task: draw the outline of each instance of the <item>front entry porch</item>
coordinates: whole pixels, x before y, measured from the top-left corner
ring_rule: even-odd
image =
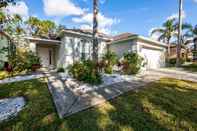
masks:
[[[36,48],[37,54],[40,58],[42,67],[47,68],[52,68],[56,67],[56,54],[57,56],[56,50],[57,52],[57,47],[53,47],[40,45],[37,45],[37,50]]]
[[[56,68],[57,64],[58,57],[59,53],[59,47],[61,43],[60,41],[56,40],[45,39],[35,38],[28,38],[33,46],[34,52],[36,52],[36,53],[39,57],[41,62],[41,66],[44,68],[47,68],[52,69]]]

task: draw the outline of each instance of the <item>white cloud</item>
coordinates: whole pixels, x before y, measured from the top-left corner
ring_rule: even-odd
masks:
[[[84,12],[84,10],[78,6],[74,4],[71,0],[43,0],[44,6],[44,11],[46,15],[51,16],[63,16],[78,15],[82,15]]]
[[[98,15],[99,29],[99,31],[104,33],[108,34],[112,33],[110,29],[111,29],[112,25],[116,24],[120,22],[121,21],[115,18],[110,18],[105,16],[100,13]],[[92,29],[93,23],[92,25],[93,21],[93,15],[92,13],[88,13],[80,17],[78,17],[72,18],[72,21],[76,23],[83,24],[80,27],[83,29]]]
[[[197,3],[197,0],[192,0],[196,3]]]
[[[177,13],[172,14],[171,16],[167,17],[167,20],[175,18],[176,19],[180,18],[179,17],[179,14]],[[184,10],[182,13],[183,20],[184,19],[186,18],[186,14]]]
[[[7,6],[4,10],[5,12],[12,15],[13,14],[18,14],[22,16],[23,18],[27,18],[29,15],[29,11],[28,13],[29,9],[25,2],[24,1],[20,1],[15,4],[16,5],[11,4]]]

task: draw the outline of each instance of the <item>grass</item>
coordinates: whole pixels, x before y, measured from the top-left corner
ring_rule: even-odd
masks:
[[[121,131],[134,130],[138,131],[144,130],[148,131],[175,130],[183,131],[188,130],[193,131],[197,130],[197,83],[166,78],[153,83],[148,84],[145,89],[141,89],[140,91],[136,92],[133,91],[125,94],[113,100],[96,107],[76,114],[61,120],[58,118],[44,79],[21,82],[10,84],[0,85],[0,99],[12,96],[24,96],[27,100],[27,104],[24,110],[20,113],[18,117],[12,120],[0,124],[0,129],[3,131],[17,130],[15,131],[27,131],[31,130],[36,131],[40,130],[45,131],[63,130],[64,131],[95,131],[102,130],[116,131],[123,130]]]
[[[7,73],[9,72],[3,71],[0,70],[0,80],[10,77],[18,76],[19,75],[24,75],[28,73],[27,71],[17,72],[15,72],[11,74]]]
[[[186,65],[182,66],[183,69],[187,71],[193,72],[197,72],[197,63],[192,63],[194,64]]]
[[[7,72],[5,71],[0,71],[0,80],[1,80],[8,77],[9,76]]]

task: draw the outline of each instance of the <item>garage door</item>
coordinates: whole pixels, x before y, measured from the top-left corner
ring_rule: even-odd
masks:
[[[147,65],[146,65],[148,69],[155,69],[160,68],[165,66],[165,56],[164,52],[160,50],[156,50],[148,48],[142,48],[141,52],[143,56],[147,63]]]

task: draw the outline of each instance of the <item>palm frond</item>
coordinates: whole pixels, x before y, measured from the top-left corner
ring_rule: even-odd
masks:
[[[158,29],[153,29],[151,32],[151,36],[152,36],[156,33],[162,33],[160,34],[165,33],[165,29],[161,28],[156,28]]]

